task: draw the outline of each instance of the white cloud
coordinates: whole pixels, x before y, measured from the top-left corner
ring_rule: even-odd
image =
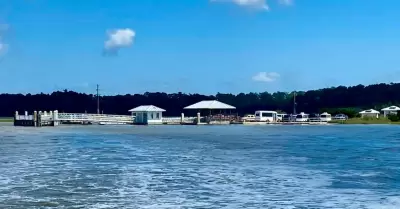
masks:
[[[262,82],[273,82],[277,80],[280,76],[278,73],[274,72],[260,72],[258,73],[254,76],[252,78],[253,81]]]
[[[233,3],[240,6],[247,7],[264,10],[269,10],[269,5],[267,4],[267,0],[209,0],[212,2],[222,2]],[[292,5],[294,0],[277,0],[279,4],[290,6],[288,5]]]
[[[111,31],[108,32],[108,40],[105,41],[104,45],[104,49],[107,51],[111,51],[116,53],[119,49],[126,47],[128,47],[132,45],[136,34],[132,29],[127,28],[125,29],[119,29]]]

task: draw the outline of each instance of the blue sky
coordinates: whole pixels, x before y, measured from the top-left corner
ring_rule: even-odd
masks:
[[[295,0],[291,2],[279,0],[268,0],[268,9],[262,0],[252,0],[248,3],[238,4],[238,0],[145,0],[141,1],[125,0],[69,0],[2,0],[0,4],[0,58],[0,92],[17,93],[49,92],[66,88],[83,92],[93,93],[98,83],[104,94],[137,93],[148,91],[183,92],[213,94],[217,92],[245,92],[306,90],[341,85],[371,84],[381,82],[400,82],[399,52],[400,43],[400,0],[339,0],[333,1],[311,0]],[[117,37],[111,38],[107,35],[118,33]],[[112,50],[115,54],[107,54]]]

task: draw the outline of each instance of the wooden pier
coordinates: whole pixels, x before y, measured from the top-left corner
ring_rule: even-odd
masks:
[[[116,115],[98,114],[76,113],[60,113],[57,110],[48,112],[44,111],[35,111],[30,116],[26,110],[24,115],[19,115],[18,111],[15,112],[14,121],[14,126],[30,126],[34,127],[51,126],[57,126],[61,124],[132,124],[133,122],[132,116],[128,115]]]

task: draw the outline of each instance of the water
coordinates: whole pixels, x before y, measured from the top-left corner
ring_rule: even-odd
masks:
[[[0,208],[86,208],[90,209],[105,208],[225,208],[229,209],[250,208],[351,208],[358,209],[369,208],[373,209],[400,208],[400,126],[385,126],[152,126],[146,127],[118,126],[114,127],[100,126],[89,126],[46,128],[36,128],[0,127]]]

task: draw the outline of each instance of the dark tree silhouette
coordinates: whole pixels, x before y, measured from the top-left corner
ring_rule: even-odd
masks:
[[[184,107],[202,100],[218,100],[237,107],[237,111],[240,115],[252,113],[257,110],[278,110],[290,113],[293,109],[293,93],[282,92],[268,93],[269,92],[256,93],[224,94],[220,93],[211,96],[196,94],[190,94],[178,93],[168,94],[160,92],[151,93],[147,92],[143,94],[107,96],[100,97],[100,108],[102,112],[109,114],[128,114],[127,110],[140,105],[155,105],[168,110],[164,115],[171,116],[179,116]],[[297,112],[303,111],[310,113],[327,111],[333,114],[338,113],[344,113],[354,117],[360,109],[371,108],[379,109],[385,106],[400,104],[400,84],[389,83],[391,84],[378,84],[366,86],[360,85],[349,87],[342,86],[302,92],[296,92]],[[50,93],[52,94],[29,94],[25,95],[19,94],[0,94],[0,116],[12,116],[15,111],[27,111],[31,112],[35,110],[58,110],[61,112],[96,113],[97,109],[97,104],[95,95],[91,94],[84,94],[66,90]]]

